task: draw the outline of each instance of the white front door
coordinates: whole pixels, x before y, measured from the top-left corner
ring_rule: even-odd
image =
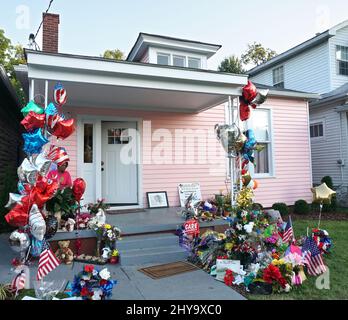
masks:
[[[137,166],[136,161],[137,157],[136,152],[136,137],[130,133],[137,129],[137,122],[102,122],[102,154],[101,156],[102,194],[105,199],[106,203],[113,205],[133,205],[138,204],[138,191]]]

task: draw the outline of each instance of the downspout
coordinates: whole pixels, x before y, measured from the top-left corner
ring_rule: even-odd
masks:
[[[344,176],[343,169],[344,163],[342,149],[342,133],[343,135],[342,128],[342,112],[339,112],[340,120],[340,130],[339,139],[340,157],[340,161],[342,161],[340,165],[341,177],[341,185],[345,184],[344,183]]]

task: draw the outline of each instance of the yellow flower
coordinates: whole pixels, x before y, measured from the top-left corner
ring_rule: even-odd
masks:
[[[113,249],[112,255],[113,257],[117,257],[119,254],[118,250],[116,248],[114,251]]]
[[[276,266],[282,265],[286,263],[285,262],[284,259],[279,259],[281,260],[274,259],[272,262],[273,265]]]
[[[111,225],[107,224],[105,224],[104,227],[106,229],[111,229],[112,228]]]
[[[225,250],[229,251],[232,250],[233,246],[233,243],[226,243],[225,246]]]

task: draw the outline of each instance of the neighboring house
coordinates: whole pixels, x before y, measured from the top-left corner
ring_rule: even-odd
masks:
[[[167,191],[170,206],[179,206],[178,184],[191,182],[200,183],[203,198],[210,198],[225,188],[228,168],[225,155],[214,133],[215,124],[227,123],[226,102],[240,96],[242,87],[247,83],[247,76],[224,73],[208,70],[209,59],[221,46],[213,44],[141,33],[125,61],[117,61],[94,57],[58,53],[58,30],[59,16],[46,13],[43,26],[43,51],[26,50],[27,66],[17,68],[18,76],[24,81],[29,81],[29,90],[30,97],[47,92],[50,102],[56,82],[61,81],[67,90],[68,100],[62,109],[63,113],[76,119],[78,129],[67,139],[56,143],[66,146],[70,159],[69,169],[73,177],[82,176],[87,182],[85,203],[102,197],[113,206],[136,208],[147,207],[146,192]],[[255,175],[261,186],[256,192],[256,201],[269,208],[274,202],[285,202],[291,205],[300,198],[311,200],[310,188],[312,184],[308,122],[308,100],[318,96],[301,92],[271,88],[269,100],[255,111],[249,124],[255,128],[257,139],[266,146],[265,151],[257,156],[258,162]]]
[[[310,102],[310,128],[313,175],[313,182],[319,185],[324,176],[331,176],[334,184],[338,191],[338,198],[342,204],[348,205],[348,137],[347,130],[348,124],[347,117],[348,73],[348,19],[338,25],[295,47],[279,55],[267,62],[250,70],[249,74],[252,81],[276,87],[317,93],[321,94],[320,100]]]
[[[21,150],[22,140],[21,134],[20,121],[22,120],[20,111],[21,107],[13,87],[8,77],[4,68],[0,64],[0,142],[0,193],[1,195],[4,188],[5,175],[9,174],[12,176],[16,176],[17,168],[23,155]],[[8,195],[7,194],[3,196],[7,199]]]

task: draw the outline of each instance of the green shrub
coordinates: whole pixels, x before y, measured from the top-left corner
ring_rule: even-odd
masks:
[[[263,210],[263,206],[259,203],[253,203],[252,208],[252,210]]]
[[[284,217],[288,215],[289,214],[289,210],[288,206],[284,203],[275,203],[272,205],[272,209],[279,211],[282,217]]]
[[[336,211],[337,207],[337,200],[336,195],[333,195],[331,199],[331,204],[324,204],[323,207],[323,211],[325,212],[329,212]],[[326,184],[330,189],[334,190],[333,181],[331,177],[330,176],[326,176],[321,179],[321,183],[326,183]]]
[[[296,201],[294,205],[294,213],[302,215],[305,215],[309,213],[310,211],[310,207],[308,203],[304,200],[301,199],[301,200]]]

